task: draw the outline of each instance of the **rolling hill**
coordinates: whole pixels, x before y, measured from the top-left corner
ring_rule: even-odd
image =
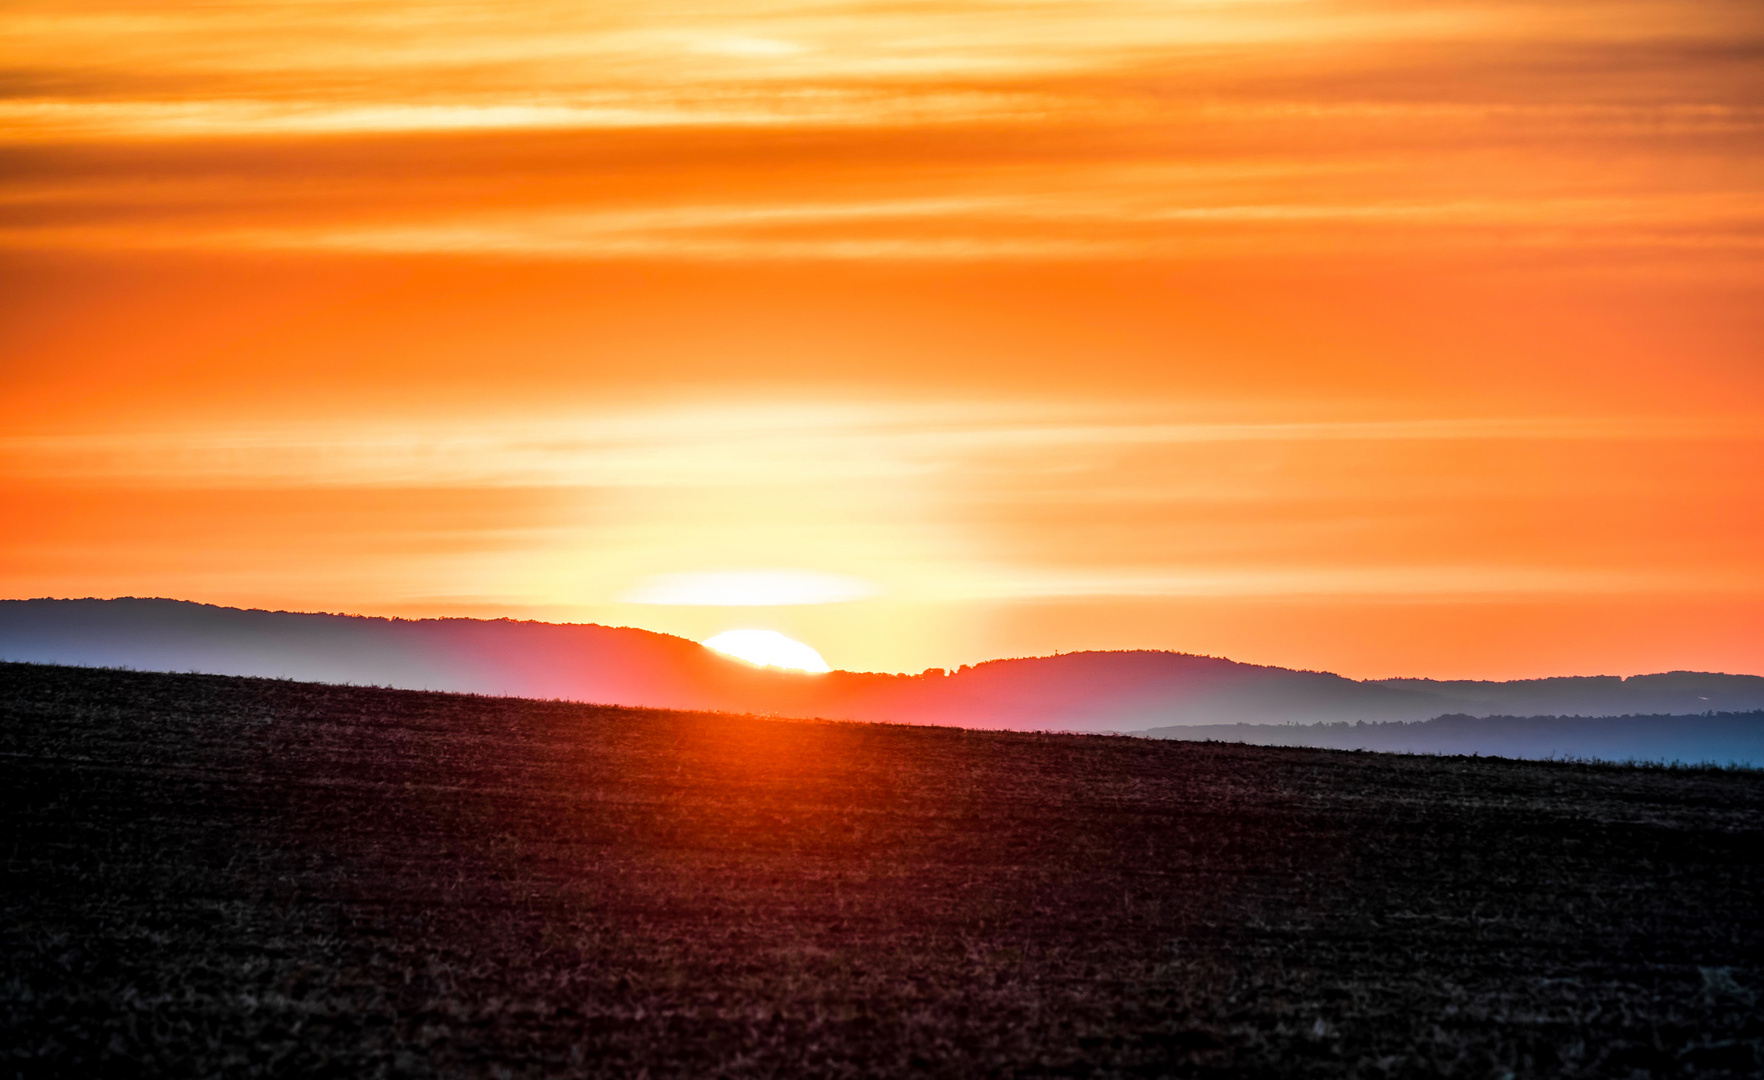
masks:
[[[442,619],[409,620],[235,609],[164,599],[0,600],[0,659],[169,671],[192,671],[642,706],[1024,730],[1127,731],[1194,725],[1416,722],[1444,715],[1679,715],[1764,709],[1764,676],[1678,672],[1628,677],[1582,677],[1500,682],[1442,682],[1420,679],[1357,681],[1332,674],[1239,663],[1228,659],[1155,651],[1089,652],[986,662],[947,673],[936,670],[917,675],[848,672],[808,675],[758,668],[723,657],[687,639],[631,628],[502,620]]]

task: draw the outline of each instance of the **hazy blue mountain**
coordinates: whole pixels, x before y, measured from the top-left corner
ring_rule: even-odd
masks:
[[[1397,679],[1361,682],[1326,673],[1244,664],[1219,658],[1155,651],[1089,652],[988,662],[945,674],[898,675],[845,672],[811,675],[753,668],[679,637],[630,628],[499,620],[449,619],[408,620],[234,609],[163,599],[0,601],[0,659],[275,677],[623,704],[995,728],[1124,731],[1199,725],[1421,721],[1447,714],[1677,714],[1764,709],[1764,677],[1681,672],[1633,677],[1566,678],[1500,683]]]
[[[1626,713],[1679,713],[1754,709],[1760,707],[1759,688],[1764,682],[1759,676],[1682,672],[1623,677],[1613,676],[1561,677],[1503,682],[1406,679],[1377,680],[1375,684],[1464,701],[1476,707],[1460,710],[1466,713],[1484,715],[1495,712],[1517,715],[1614,715]]]
[[[1586,759],[1764,766],[1764,711],[1699,715],[1553,716],[1486,716],[1450,715],[1419,722],[1282,725],[1236,724],[1160,728],[1142,733],[1159,738],[1394,752],[1546,759]]]

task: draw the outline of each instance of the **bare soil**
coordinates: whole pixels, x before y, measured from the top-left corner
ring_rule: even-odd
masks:
[[[0,789],[6,804],[0,956],[0,1076],[1156,1077],[1161,1076],[1759,1076],[1764,1061],[1764,773],[1393,755],[1137,739],[806,722],[230,678],[0,664]]]

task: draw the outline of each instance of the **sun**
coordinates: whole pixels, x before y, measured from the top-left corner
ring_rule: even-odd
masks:
[[[814,673],[830,672],[831,668],[816,650],[777,631],[756,629],[737,629],[720,633],[704,641],[703,645],[718,652],[757,665]]]

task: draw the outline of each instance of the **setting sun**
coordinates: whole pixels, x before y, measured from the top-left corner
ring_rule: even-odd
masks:
[[[219,1075],[254,1060],[295,1072],[720,1076],[732,1080],[1034,1075],[1423,1075],[1764,1077],[1764,859],[1748,857],[1764,808],[1764,0],[4,0],[0,29],[0,788],[8,792],[0,1073]]]
[[[704,641],[705,646],[715,651],[753,664],[814,673],[826,673],[832,669],[816,650],[777,631],[754,629],[737,629],[718,634]]]

